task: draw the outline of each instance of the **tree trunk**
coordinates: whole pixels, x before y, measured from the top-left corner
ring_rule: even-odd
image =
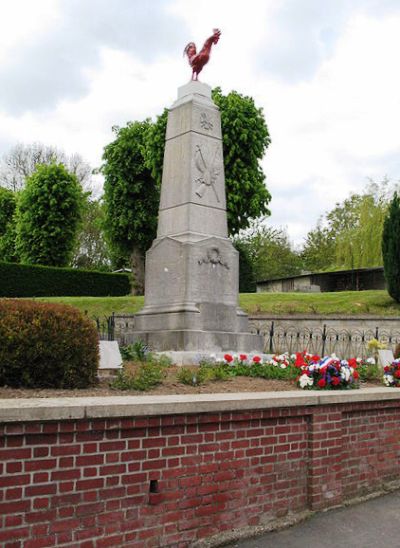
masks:
[[[145,275],[145,267],[144,256],[139,248],[134,248],[131,254],[130,260],[131,264],[132,274],[132,285],[131,294],[136,295],[144,295]]]

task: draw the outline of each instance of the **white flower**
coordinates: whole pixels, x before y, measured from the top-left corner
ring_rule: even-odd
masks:
[[[304,389],[306,386],[310,386],[313,385],[313,378],[308,376],[307,374],[302,374],[299,379],[299,383],[300,387]]]
[[[281,365],[280,363],[280,368],[285,369],[287,367],[283,362]]]
[[[393,382],[394,379],[392,375],[384,375],[383,378],[384,383],[388,386],[390,386]]]
[[[368,357],[366,361],[368,364],[375,365],[375,359],[372,357]]]
[[[350,369],[347,367],[342,367],[340,371],[340,374],[343,379],[347,382],[349,381],[351,373],[350,374]]]

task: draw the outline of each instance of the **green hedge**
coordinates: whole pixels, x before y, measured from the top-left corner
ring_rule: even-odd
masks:
[[[122,296],[130,294],[130,282],[127,274],[116,274],[82,270],[28,265],[0,262],[0,297],[80,296]]]
[[[1,299],[0,306],[0,386],[35,388],[85,388],[95,384],[99,359],[97,331],[93,322],[71,306],[18,299]]]

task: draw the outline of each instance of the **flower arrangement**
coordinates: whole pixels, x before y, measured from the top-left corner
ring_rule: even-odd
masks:
[[[400,388],[400,358],[394,360],[389,366],[385,366],[384,369],[383,381],[386,386]]]
[[[300,368],[301,372],[297,379],[299,387],[303,389],[345,389],[358,388],[359,374],[357,370],[358,365],[358,361],[355,357],[348,360],[341,360],[334,356],[321,358],[314,356],[309,361],[307,356],[303,356],[304,363],[296,366]],[[299,356],[297,362],[301,361]]]

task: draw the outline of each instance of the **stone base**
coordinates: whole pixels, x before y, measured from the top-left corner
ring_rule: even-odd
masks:
[[[177,352],[186,351],[204,355],[217,352],[249,352],[259,353],[263,351],[263,346],[264,342],[262,336],[249,333],[226,332],[218,331],[182,330],[159,330],[157,331],[136,331],[128,335],[125,340],[126,344],[130,344],[140,340],[144,342],[152,350],[159,352],[173,351]]]
[[[171,360],[172,364],[177,366],[198,365],[201,359],[207,359],[211,361],[222,361],[225,354],[231,352],[212,353],[205,351],[190,352],[188,351],[170,351],[168,352],[156,352],[155,354],[159,356],[166,356]],[[270,359],[272,355],[259,352],[251,352],[239,351],[231,354],[247,354],[250,359],[255,355],[259,356],[264,361]]]

